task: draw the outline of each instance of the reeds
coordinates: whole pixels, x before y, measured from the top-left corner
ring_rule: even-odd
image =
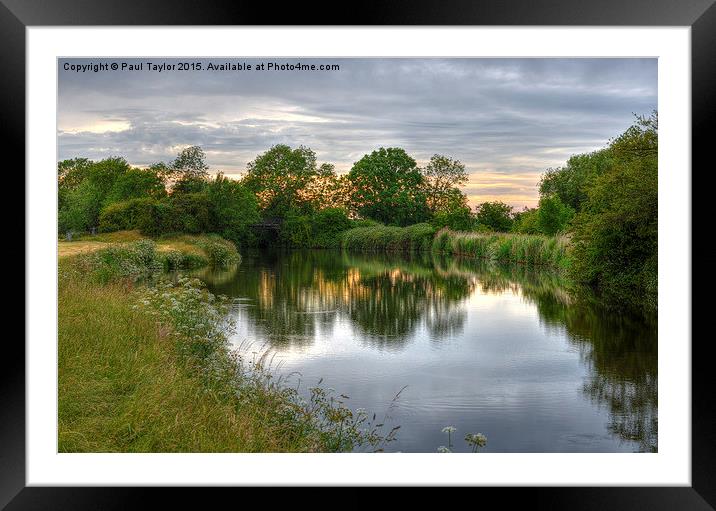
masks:
[[[557,268],[565,268],[569,266],[568,249],[568,240],[564,237],[503,233],[454,232],[447,229],[442,229],[435,236],[432,248],[437,253],[459,256],[472,257],[503,263],[516,263],[539,266],[549,266]]]
[[[344,232],[342,240],[342,248],[349,250],[362,251],[398,251],[409,252],[430,250],[435,230],[431,225],[423,223],[405,227],[385,226],[381,225],[366,227],[361,227],[350,229]]]

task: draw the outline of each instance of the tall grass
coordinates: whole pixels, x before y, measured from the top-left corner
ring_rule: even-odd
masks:
[[[442,229],[435,236],[432,247],[434,252],[451,255],[473,257],[504,263],[518,263],[530,265],[540,265],[566,269],[569,265],[568,248],[568,240],[564,237],[520,234],[496,233],[455,232],[448,229]]]
[[[353,412],[344,404],[346,396],[337,396],[319,386],[311,389],[308,400],[301,399],[296,389],[270,373],[262,356],[246,360],[229,349],[226,324],[227,299],[210,294],[199,280],[186,278],[137,281],[141,275],[154,275],[162,269],[165,255],[156,251],[152,241],[144,240],[135,243],[109,247],[90,254],[62,258],[59,264],[58,451],[63,452],[321,452],[349,451],[361,447],[376,450],[394,438],[396,429],[381,435],[381,426],[364,411]]]
[[[429,224],[422,223],[406,227],[399,227],[378,225],[374,226],[353,228],[343,232],[342,248],[349,250],[364,251],[426,251],[431,249],[435,229]]]
[[[503,263],[517,263],[530,265],[549,266],[562,269],[569,267],[568,248],[568,240],[564,237],[503,233],[458,232],[444,228],[436,232],[434,228],[428,224],[416,224],[408,227],[374,226],[353,228],[343,233],[342,248],[354,251],[400,251],[409,252],[432,251],[441,254],[478,258]]]

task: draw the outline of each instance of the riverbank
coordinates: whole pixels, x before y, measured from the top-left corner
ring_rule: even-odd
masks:
[[[571,266],[568,251],[569,246],[567,237],[503,233],[461,232],[445,228],[438,231],[428,224],[417,224],[407,227],[375,226],[350,229],[343,234],[342,247],[347,250],[364,251],[432,251],[439,254],[466,257],[472,257],[500,263],[514,263],[549,267],[561,270]]]
[[[370,424],[365,413],[355,414],[344,405],[342,399],[321,388],[313,389],[308,403],[299,398],[296,391],[273,379],[260,356],[247,361],[229,350],[226,334],[225,314],[229,302],[208,292],[197,279],[163,277],[165,270],[205,264],[236,264],[238,253],[217,236],[174,240],[172,249],[161,249],[159,244],[145,238],[128,243],[106,243],[103,247],[59,258],[58,278],[58,452],[325,452],[348,451],[358,446],[376,448],[389,439]],[[192,247],[189,252],[176,249],[183,242]]]

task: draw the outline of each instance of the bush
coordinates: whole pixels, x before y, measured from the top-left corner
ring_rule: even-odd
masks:
[[[197,234],[210,231],[210,204],[206,194],[181,194],[149,205],[138,217],[136,226],[144,235],[153,236],[175,233],[186,233]]]
[[[469,207],[465,206],[461,206],[444,211],[437,211],[430,223],[437,229],[447,227],[452,230],[465,231],[470,230],[474,227],[475,219]]]
[[[537,212],[537,222],[540,232],[547,235],[553,235],[565,230],[575,213],[573,209],[562,202],[559,197],[555,195],[540,198],[539,208]]]
[[[152,198],[139,198],[110,204],[102,209],[99,216],[99,232],[113,232],[123,230],[131,230],[138,229],[142,223],[142,218],[149,215],[151,209],[156,203]]]
[[[301,248],[310,248],[312,244],[312,233],[311,220],[308,215],[298,213],[294,210],[290,210],[286,215],[281,225],[279,236],[282,242],[289,246]]]
[[[194,254],[182,252],[178,250],[171,250],[160,254],[160,256],[163,260],[165,270],[172,271],[186,269],[196,269],[210,264],[207,258]]]
[[[171,207],[170,214],[168,221],[170,228],[169,232],[183,232],[196,234],[210,231],[210,203],[207,194],[203,193],[186,193],[172,196],[170,200]]]
[[[315,213],[311,221],[312,241],[311,246],[315,248],[336,248],[340,247],[342,233],[351,227],[351,223],[345,210],[341,208],[326,208]]]
[[[208,235],[196,238],[188,238],[187,241],[194,243],[202,249],[206,254],[209,262],[212,266],[221,267],[226,267],[240,262],[241,258],[234,244],[230,241],[224,239],[217,235]]]
[[[165,267],[165,262],[156,251],[156,244],[150,240],[141,240],[132,243],[113,245],[83,256],[83,261],[86,271],[92,274],[95,279],[102,283],[106,283],[115,280],[126,278],[134,281],[154,275],[163,271]]]
[[[538,223],[538,212],[537,208],[525,208],[523,211],[515,213],[513,219],[513,224],[511,230],[513,232],[523,234],[540,234],[541,232]]]
[[[504,232],[509,231],[512,224],[512,207],[499,201],[481,203],[477,208],[476,217],[478,224],[486,227],[493,231]]]
[[[209,183],[207,192],[210,205],[211,230],[220,234],[238,245],[248,245],[254,241],[254,237],[249,226],[259,221],[257,198],[240,182],[228,179],[219,173],[213,182]]]

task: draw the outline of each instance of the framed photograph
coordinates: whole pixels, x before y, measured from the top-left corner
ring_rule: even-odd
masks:
[[[9,508],[124,508],[138,503],[146,486],[454,486],[515,487],[538,508],[711,509],[716,504],[713,400],[704,341],[692,343],[692,167],[706,156],[706,129],[714,115],[716,8],[711,0],[639,2],[524,2],[378,3],[350,20],[316,20],[266,6],[160,1],[140,3],[0,1],[7,147],[25,147],[26,229],[26,343],[4,375],[1,504]]]

